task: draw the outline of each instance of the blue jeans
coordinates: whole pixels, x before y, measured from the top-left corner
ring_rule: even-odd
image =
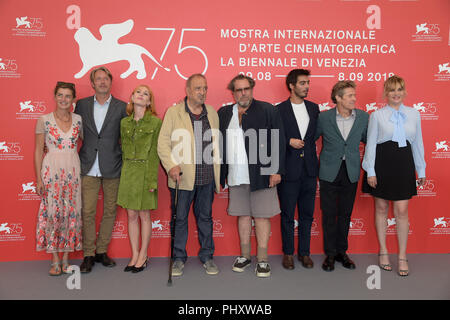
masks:
[[[171,205],[172,213],[176,210],[175,236],[174,241],[174,260],[181,260],[184,264],[187,259],[186,245],[188,237],[188,218],[191,205],[194,201],[193,209],[197,224],[198,236],[200,247],[198,255],[202,263],[204,263],[213,258],[214,249],[213,234],[212,205],[214,197],[214,181],[206,185],[195,185],[192,191],[178,190],[178,201],[177,208],[175,208],[175,189],[170,188],[171,198]]]

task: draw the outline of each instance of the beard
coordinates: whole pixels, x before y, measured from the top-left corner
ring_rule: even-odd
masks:
[[[243,108],[245,108],[249,107],[252,101],[252,99],[250,98],[246,100],[241,100],[237,101],[238,105]]]
[[[309,90],[303,90],[305,91],[301,92],[294,91],[296,96],[299,98],[303,99],[307,97]]]

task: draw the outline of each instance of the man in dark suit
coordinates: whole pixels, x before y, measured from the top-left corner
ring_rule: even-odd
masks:
[[[109,70],[103,66],[93,70],[90,75],[91,84],[96,95],[79,100],[76,105],[75,113],[81,115],[83,123],[83,143],[79,154],[81,163],[82,189],[83,245],[84,259],[79,270],[84,273],[90,272],[95,262],[101,262],[104,266],[113,267],[116,263],[107,256],[107,250],[110,240],[116,216],[116,202],[122,163],[122,154],[119,142],[120,136],[120,120],[126,116],[126,103],[113,97],[110,92],[112,81],[112,76]],[[98,237],[96,237],[96,213],[98,194],[102,186],[104,199],[103,206],[103,214]]]
[[[321,268],[326,271],[333,271],[335,261],[341,262],[345,268],[354,269],[355,265],[346,253],[348,246],[348,234],[351,215],[356,194],[361,167],[361,163],[359,147],[361,142],[366,143],[369,114],[356,108],[356,84],[352,81],[339,81],[332,89],[331,98],[337,107],[319,114],[316,139],[322,136],[322,149],[320,156],[319,180],[320,184],[320,200],[323,217],[324,249],[326,258]]]
[[[278,187],[278,191],[281,207],[281,229],[283,252],[282,266],[287,269],[294,269],[294,222],[295,210],[298,205],[298,259],[305,268],[313,268],[313,262],[310,256],[310,238],[313,219],[316,192],[318,169],[318,161],[316,151],[315,136],[318,116],[320,112],[318,105],[305,99],[308,94],[310,83],[310,70],[296,69],[290,71],[286,79],[286,84],[290,94],[290,98],[278,105],[279,112],[283,122],[286,144],[286,152],[285,173]]]

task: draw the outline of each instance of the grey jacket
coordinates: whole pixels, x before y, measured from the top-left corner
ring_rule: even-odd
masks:
[[[126,111],[126,103],[113,97],[112,98],[101,130],[97,133],[94,117],[94,96],[78,100],[74,112],[78,114],[82,117],[83,125],[83,143],[79,153],[81,164],[81,175],[86,175],[90,170],[94,162],[98,150],[99,160],[99,165],[102,176],[106,178],[120,178],[122,162],[122,154],[121,147],[119,143],[120,139],[120,123],[121,119],[127,116]]]
[[[342,137],[336,121],[336,108],[334,108],[319,114],[316,135],[316,140],[323,135],[322,146],[322,150],[320,156],[319,179],[330,182],[334,181],[339,171],[344,154],[345,156],[346,164],[349,180],[353,183],[359,180],[361,168],[361,161],[359,147],[361,142],[366,143],[367,135],[367,131],[369,115],[364,110],[355,109],[356,113],[355,121],[346,140]]]

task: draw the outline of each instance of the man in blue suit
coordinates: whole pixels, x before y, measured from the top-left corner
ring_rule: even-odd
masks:
[[[313,262],[310,256],[310,238],[313,219],[318,171],[318,161],[316,151],[315,137],[319,110],[318,105],[305,99],[308,95],[310,83],[310,70],[295,69],[290,71],[286,79],[286,84],[291,96],[286,100],[277,106],[283,122],[286,144],[285,174],[278,188],[281,210],[281,226],[283,257],[282,263],[283,267],[290,270],[294,268],[294,222],[295,210],[298,205],[298,259],[305,268],[313,268]]]

